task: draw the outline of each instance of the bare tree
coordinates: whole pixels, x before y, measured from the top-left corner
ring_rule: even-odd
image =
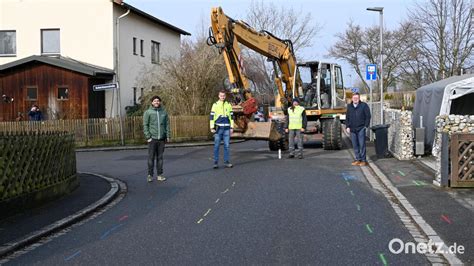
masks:
[[[375,63],[379,61],[380,49],[379,43],[380,39],[379,31],[379,27],[372,27],[364,29],[350,21],[348,27],[344,33],[340,33],[336,35],[337,39],[336,43],[330,48],[329,53],[333,57],[346,62],[351,65],[363,83],[365,91],[368,92],[369,86],[365,80],[365,66],[370,63]],[[410,23],[402,23],[397,30],[385,30],[383,38],[384,56],[384,75],[383,79],[384,87],[393,86],[400,77],[399,66],[410,59],[410,54],[405,53],[413,44],[413,38],[416,33],[414,26]],[[380,75],[380,70],[377,74]]]
[[[321,28],[317,23],[313,22],[311,14],[300,10],[296,10],[287,5],[278,6],[271,2],[265,2],[261,0],[259,1],[252,1],[247,11],[246,21],[249,25],[257,30],[264,30],[282,39],[288,39],[292,41],[294,50],[297,54],[302,48],[312,47],[314,38],[316,37]],[[248,49],[243,50],[246,66],[246,74],[255,84],[257,95],[260,94],[267,96],[274,96],[274,89],[272,67],[267,61],[265,57]]]
[[[187,40],[182,43],[180,58],[167,58],[158,66],[151,68],[144,68],[141,78],[137,81],[140,87],[151,88],[142,99],[142,103],[148,103],[150,98],[156,94],[161,96],[166,107],[170,114],[175,115],[199,115],[206,114],[210,111],[212,104],[215,100],[216,93],[222,86],[226,75],[224,63],[218,52],[207,45],[204,38],[201,38],[196,41]],[[149,104],[143,104],[142,109],[148,108]]]
[[[427,0],[429,1],[418,2],[409,14],[410,19],[418,28],[420,38],[417,46],[422,57],[419,62],[423,67],[430,81],[433,81],[454,75],[460,75],[463,68],[469,68],[473,67],[474,61],[473,55],[474,37],[474,26],[471,20],[472,14],[472,8],[468,0]]]

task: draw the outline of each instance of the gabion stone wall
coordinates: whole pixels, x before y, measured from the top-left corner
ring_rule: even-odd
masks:
[[[412,111],[405,111],[394,109],[385,109],[384,112],[384,116],[385,124],[390,124],[390,127],[388,129],[388,141],[389,149],[393,156],[400,160],[411,160],[414,156],[414,139],[413,134],[412,115]]]

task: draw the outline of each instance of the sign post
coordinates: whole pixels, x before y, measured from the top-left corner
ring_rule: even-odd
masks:
[[[373,105],[374,107],[373,100],[373,81],[375,81],[377,77],[377,65],[375,64],[368,64],[366,67],[366,80],[371,82],[370,91],[370,107],[372,110],[372,114],[374,110]],[[372,132],[373,131],[369,130],[369,135],[370,141],[373,141],[374,137]],[[373,126],[373,117],[370,122],[370,125]]]
[[[112,83],[103,84],[93,85],[93,91],[104,91],[111,90],[118,91],[119,87],[118,83],[116,82]],[[123,147],[124,145],[124,140],[123,127],[121,111],[119,108],[117,108],[119,117],[120,131],[121,143]],[[121,106],[119,104],[119,102],[120,100],[118,96],[117,98],[117,107]],[[114,100],[112,96],[112,105]],[[118,95],[118,93],[117,92],[117,97]]]

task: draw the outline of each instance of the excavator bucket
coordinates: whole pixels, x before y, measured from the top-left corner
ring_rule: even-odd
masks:
[[[232,136],[234,138],[244,139],[265,140],[271,140],[275,141],[278,140],[283,136],[278,132],[276,124],[273,122],[248,122],[247,129],[243,132],[234,132]]]

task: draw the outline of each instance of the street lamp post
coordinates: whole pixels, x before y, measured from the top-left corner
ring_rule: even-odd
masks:
[[[380,105],[381,109],[380,110],[381,114],[381,118],[380,122],[382,125],[384,120],[383,105],[383,11],[384,7],[374,7],[370,8],[367,8],[368,11],[372,11],[379,12],[380,16],[380,71],[379,69],[380,77]]]

